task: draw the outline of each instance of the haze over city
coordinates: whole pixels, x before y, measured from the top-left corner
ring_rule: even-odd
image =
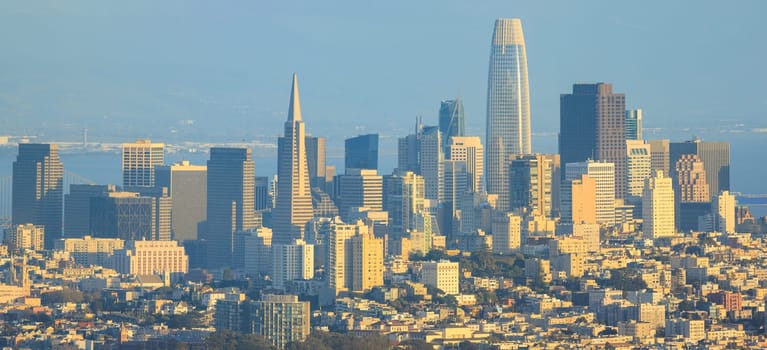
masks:
[[[761,37],[767,33],[767,4],[761,1],[664,3],[469,1],[371,3],[294,1],[274,2],[136,1],[116,4],[82,0],[0,2],[0,241],[0,348],[65,349],[116,349],[395,350],[767,348],[767,162],[763,161],[767,138],[767,49]]]
[[[495,17],[510,15],[524,19],[528,46],[533,132],[551,139],[558,130],[558,96],[576,82],[610,81],[627,96],[627,106],[644,108],[647,128],[672,129],[676,138],[712,131],[766,128],[767,71],[758,68],[767,58],[767,48],[758,39],[767,29],[762,17],[767,5],[760,1],[741,1],[731,4],[710,1],[618,3],[608,1],[570,2],[446,1],[438,3],[400,1],[381,3],[291,1],[271,2],[234,1],[224,5],[202,1],[176,1],[160,2],[142,0],[114,4],[97,1],[6,1],[0,4],[0,38],[5,43],[0,65],[7,68],[0,77],[0,120],[7,134],[41,134],[78,139],[82,128],[88,128],[92,139],[170,138],[172,128],[183,138],[224,139],[274,138],[285,115],[285,82],[292,72],[301,73],[306,113],[312,134],[339,138],[366,131],[394,136],[411,131],[415,115],[435,119],[439,101],[460,95],[464,101],[469,132],[483,134],[487,68],[487,34]],[[193,127],[185,128],[183,120],[195,120]]]

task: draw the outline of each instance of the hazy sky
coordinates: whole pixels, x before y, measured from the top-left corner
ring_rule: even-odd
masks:
[[[672,129],[677,139],[724,130],[749,131],[754,128],[767,128],[767,47],[765,43],[767,2],[759,0],[730,2],[712,1],[378,1],[162,1],[152,0],[114,1],[4,0],[0,4],[0,134],[46,134],[52,138],[78,138],[82,128],[87,127],[92,140],[129,139],[147,136],[168,141],[173,137],[219,140],[273,140],[281,131],[288,104],[291,72],[298,72],[304,116],[309,133],[338,139],[360,133],[380,132],[384,138],[410,133],[415,115],[422,115],[426,123],[435,124],[440,100],[461,95],[464,101],[468,133],[484,135],[487,66],[493,21],[500,16],[522,18],[528,55],[534,151],[555,152],[559,113],[559,94],[569,91],[573,82],[608,81],[627,96],[627,106],[645,108],[645,126]],[[703,127],[707,130],[682,130]]]

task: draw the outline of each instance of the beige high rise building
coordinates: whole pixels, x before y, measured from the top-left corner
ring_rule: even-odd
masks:
[[[153,187],[155,184],[155,166],[163,165],[164,159],[164,143],[153,143],[148,139],[137,140],[133,143],[126,143],[122,144],[122,165],[123,187]]]
[[[469,175],[470,183],[468,187],[472,192],[480,192],[483,188],[482,183],[484,160],[484,152],[480,137],[476,136],[454,136],[450,138],[447,159],[457,161],[465,161],[467,172]]]
[[[347,251],[347,245],[351,238],[359,233],[364,234],[368,233],[368,228],[360,222],[356,224],[345,224],[339,218],[335,218],[329,222],[329,228],[327,242],[327,246],[328,252],[327,257],[327,261],[325,265],[327,273],[327,281],[329,289],[335,293],[351,290],[352,286],[351,280],[352,274],[347,266],[349,266],[353,258],[351,252]]]
[[[383,177],[377,174],[377,170],[373,169],[346,169],[346,174],[338,177],[338,189],[339,187],[338,199],[340,203],[339,212],[344,221],[349,221],[352,208],[367,208],[374,211],[379,211],[383,210]]]
[[[384,244],[383,239],[377,238],[371,233],[354,235],[350,240],[352,257],[352,290],[362,292],[384,284]]]
[[[550,155],[535,154],[537,155],[510,155],[508,178],[509,182],[509,209],[530,215],[552,217],[553,209],[553,188],[555,172],[554,162],[555,158]]]
[[[113,259],[113,266],[119,273],[137,275],[158,275],[167,276],[174,282],[180,279],[184,274],[188,272],[188,257],[183,246],[174,241],[126,241],[123,249],[116,250]]]
[[[44,241],[45,231],[43,225],[25,224],[19,224],[7,229],[6,228],[5,242],[11,250],[40,250],[44,249]]]
[[[310,186],[319,188],[323,191],[327,191],[326,184],[326,173],[327,169],[326,160],[326,139],[323,137],[317,137],[307,136],[305,139],[307,154],[307,162],[310,181]]]
[[[703,163],[697,155],[691,154],[686,154],[681,156],[675,165],[677,177],[675,181],[677,185],[676,187],[679,191],[679,199],[681,203],[698,202],[707,202],[710,200],[709,187],[707,182],[705,168]]]
[[[615,223],[615,186],[614,163],[590,161],[575,163],[568,163],[566,166],[566,180],[574,179],[581,175],[585,174],[590,178],[594,179],[596,183],[596,209],[597,223],[611,225]]]
[[[450,295],[459,295],[459,262],[442,261],[436,262],[432,261],[423,263],[421,273],[421,280],[424,284],[435,287]]]
[[[661,140],[648,140],[646,143],[650,145],[651,159],[651,170],[662,170],[666,174],[671,174],[669,170],[670,162],[669,157],[670,159],[669,141],[670,140],[666,139]]]
[[[273,218],[274,242],[278,244],[290,244],[296,239],[303,239],[304,232],[306,223],[313,218],[313,212],[309,173],[307,159],[307,151],[305,141],[306,136],[304,123],[302,119],[298,88],[297,75],[294,74],[288,115],[288,119],[285,123],[284,136],[278,139],[278,180],[276,206],[273,212]]]
[[[522,218],[519,216],[512,213],[500,213],[495,215],[492,225],[492,247],[495,254],[509,255],[519,250],[521,243],[521,232]]]
[[[643,230],[645,237],[652,239],[675,236],[675,215],[674,192],[671,178],[667,177],[662,171],[656,170],[651,177],[646,180],[643,195],[642,211],[643,215]]]
[[[564,223],[572,223],[576,224],[580,223],[593,224],[597,224],[596,203],[596,181],[587,175],[581,175],[574,179],[564,181],[562,188],[562,202],[561,207],[562,211],[561,220]]]
[[[736,201],[735,196],[728,191],[722,191],[719,195],[714,198],[714,202],[712,206],[714,213],[713,212],[715,227],[715,229],[720,232],[727,233],[735,233],[735,211]]]
[[[626,155],[627,159],[627,198],[632,204],[636,202],[642,194],[645,180],[650,176],[652,166],[651,145],[641,140],[627,140],[626,145],[627,151]]]
[[[207,219],[207,166],[190,164],[187,160],[168,166],[158,166],[155,170],[155,182],[157,187],[168,187],[169,196],[173,198],[171,212],[171,230],[173,239],[178,241],[193,240],[198,239],[198,227]]]
[[[358,220],[355,224],[345,224],[336,218],[330,222],[330,230],[328,234],[328,253],[326,266],[328,287],[336,294],[343,291],[366,291],[374,287],[383,285],[383,271],[384,243],[382,238],[376,238],[370,231],[370,227]]]

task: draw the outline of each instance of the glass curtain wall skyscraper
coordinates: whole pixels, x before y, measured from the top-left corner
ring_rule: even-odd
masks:
[[[441,101],[439,113],[439,128],[443,136],[443,150],[447,150],[450,142],[450,138],[456,136],[465,136],[465,122],[463,105],[460,98],[456,98],[455,100],[447,100]]]
[[[250,148],[219,148],[215,147],[210,149],[210,159],[207,163],[207,228],[201,238],[207,239],[209,267],[214,268],[232,266],[232,258],[235,232],[248,230],[256,227],[254,212],[254,196],[255,166]]]
[[[526,52],[521,20],[502,18],[496,20],[492,40],[489,64],[486,133],[487,158],[486,167],[487,192],[500,195],[501,199],[508,198],[508,188],[505,174],[508,154],[531,154],[530,106]]]
[[[378,158],[379,134],[367,134],[354,137],[345,140],[345,169],[378,169]]]
[[[12,224],[16,225],[29,223],[44,226],[44,233],[45,249],[52,249],[55,241],[62,237],[63,211],[63,175],[64,169],[58,153],[58,146],[51,144],[19,144],[18,156],[13,164],[12,191]]]

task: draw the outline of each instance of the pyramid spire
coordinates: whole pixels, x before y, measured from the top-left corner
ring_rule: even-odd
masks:
[[[302,120],[298,87],[297,74],[294,72],[293,77],[290,101],[288,115],[288,121],[298,121]]]

